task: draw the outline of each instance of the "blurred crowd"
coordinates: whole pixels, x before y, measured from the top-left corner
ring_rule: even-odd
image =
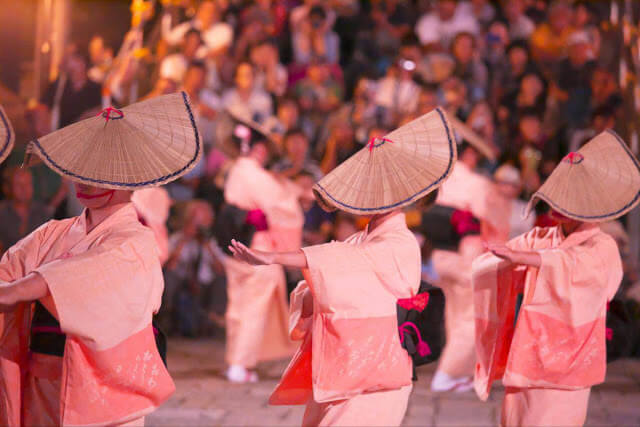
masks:
[[[27,118],[33,138],[97,113],[106,105],[119,106],[181,90],[189,95],[206,154],[194,171],[166,188],[172,201],[168,255],[165,265],[167,288],[164,309],[171,332],[191,336],[210,333],[224,326],[224,252],[211,232],[222,201],[225,173],[239,152],[230,141],[234,130],[232,113],[256,122],[276,143],[280,154],[269,162],[272,171],[302,186],[300,203],[305,213],[304,245],[345,238],[363,226],[362,220],[342,213],[330,214],[321,210],[311,196],[311,185],[369,141],[441,105],[485,141],[494,155],[475,154],[472,164],[504,197],[515,200],[530,196],[566,154],[600,132],[621,125],[622,95],[600,23],[609,20],[608,2],[520,0],[325,0],[186,0],[154,2],[132,1],[132,25],[121,46],[109,46],[101,34],[69,45],[57,77],[28,108]],[[2,191],[6,200],[0,202],[0,243],[5,250],[48,218],[78,214],[78,208],[66,183],[42,166],[29,171],[9,166],[4,170]],[[620,224],[611,226],[624,252],[629,240]],[[424,240],[425,275],[430,276],[428,238]],[[536,223],[547,225],[550,218],[540,211]],[[635,281],[635,273],[629,270],[627,281]]]

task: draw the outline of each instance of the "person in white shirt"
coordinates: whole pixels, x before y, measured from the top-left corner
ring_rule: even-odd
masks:
[[[242,117],[250,118],[258,122],[262,122],[273,114],[273,106],[271,97],[266,92],[255,85],[255,74],[252,65],[247,62],[240,62],[236,68],[234,78],[235,86],[225,91],[222,100],[223,107]]]
[[[460,32],[465,31],[477,35],[480,29],[476,17],[470,12],[470,8],[464,7],[455,0],[438,0],[435,10],[422,16],[419,20],[416,25],[415,31],[419,38],[422,45],[447,49],[450,45],[455,35]]]
[[[184,37],[183,44],[181,52],[171,54],[165,57],[160,64],[159,73],[161,78],[167,78],[179,83],[183,81],[186,72],[190,62],[196,59],[196,54],[202,43],[201,35],[198,30],[192,28],[188,30]]]
[[[201,3],[194,18],[190,21],[182,23],[172,28],[171,16],[167,14],[163,17],[162,24],[162,34],[163,38],[171,47],[180,44],[184,39],[189,30],[195,29],[201,32],[202,38],[204,45],[198,53],[199,58],[208,55],[215,55],[231,46],[233,39],[233,28],[228,24],[224,22],[220,22],[220,14],[215,1],[207,0]]]

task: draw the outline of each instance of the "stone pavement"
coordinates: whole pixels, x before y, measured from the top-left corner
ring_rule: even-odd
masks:
[[[223,378],[224,366],[224,344],[220,339],[202,340],[171,340],[169,344],[169,368],[177,386],[177,391],[167,403],[147,418],[146,426],[299,426],[303,415],[303,406],[268,406],[267,400],[287,362],[273,362],[261,364],[258,371],[262,380],[259,384],[245,385],[230,384]],[[411,426],[496,426],[499,418],[502,395],[501,387],[495,387],[488,402],[480,402],[473,393],[457,394],[432,393],[428,387],[436,364],[421,367],[418,373],[419,379],[415,384],[407,413],[403,425]],[[594,388],[591,395],[587,426],[640,426],[640,360],[623,360],[609,364],[606,383]]]

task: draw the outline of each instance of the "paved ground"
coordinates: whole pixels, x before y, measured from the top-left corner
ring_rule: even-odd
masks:
[[[262,381],[253,385],[235,385],[227,383],[222,376],[224,343],[219,340],[172,340],[169,347],[169,367],[177,386],[176,394],[161,408],[147,418],[147,426],[300,426],[304,407],[267,406],[267,399],[286,365],[286,361],[261,365],[259,371]],[[497,425],[502,397],[500,388],[496,388],[488,402],[480,402],[473,393],[459,394],[439,394],[430,392],[428,385],[436,365],[429,365],[420,369],[418,382],[414,384],[414,389],[404,424],[408,426],[484,426]],[[640,426],[640,361],[624,360],[609,364],[607,381],[592,391],[587,426]]]

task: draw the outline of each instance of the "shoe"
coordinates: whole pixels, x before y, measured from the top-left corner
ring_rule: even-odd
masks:
[[[233,383],[237,383],[241,384],[246,383],[255,383],[259,380],[258,376],[256,372],[250,371],[243,367],[238,365],[232,365],[227,369],[226,374],[227,380]]]
[[[436,371],[431,383],[431,390],[435,392],[445,392],[449,391],[462,392],[466,392],[473,389],[473,380],[471,377],[467,376],[455,378],[450,376],[444,372],[440,371]]]

